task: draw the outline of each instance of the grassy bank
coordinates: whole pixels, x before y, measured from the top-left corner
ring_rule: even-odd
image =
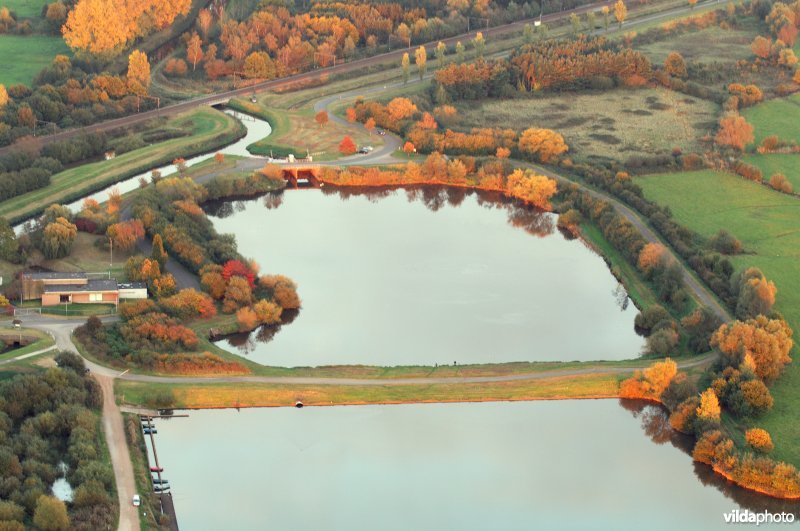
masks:
[[[61,37],[46,35],[14,35],[2,34],[0,40],[0,83],[8,86],[19,84],[31,85],[34,78],[42,69],[51,64],[54,57],[59,54],[64,55],[72,55]]]
[[[553,399],[612,398],[617,396],[620,377],[612,373],[562,377],[534,380],[490,383],[369,386],[230,384],[183,384],[171,385],[120,381],[116,383],[115,391],[118,401],[123,404],[143,405],[148,403],[148,398],[171,389],[175,398],[175,408],[267,407],[278,406],[294,406],[297,401],[302,401],[304,405],[338,405],[488,401]]]
[[[759,168],[762,172],[764,181],[768,182],[771,176],[776,173],[781,173],[791,182],[795,193],[800,193],[800,154],[756,154],[745,156],[743,159],[746,163],[751,164]]]
[[[649,176],[637,179],[647,198],[670,207],[677,221],[707,238],[723,228],[741,240],[746,254],[731,257],[737,270],[751,266],[759,267],[770,280],[774,281],[778,289],[775,308],[783,315],[795,331],[800,331],[800,278],[797,267],[800,245],[800,199],[773,191],[768,188],[727,173],[710,171],[701,171]],[[796,422],[797,412],[800,407],[800,360],[796,346],[792,354],[794,360],[787,368],[785,374],[770,388],[776,403],[774,409],[762,418],[742,423],[742,427],[757,426],[769,430],[775,442],[774,458],[800,466],[800,423]]]
[[[245,134],[245,129],[238,121],[212,108],[203,107],[175,117],[170,124],[192,130],[190,136],[177,138],[126,153],[110,160],[87,164],[66,170],[52,176],[50,185],[0,203],[0,215],[12,222],[21,221],[37,214],[53,203],[68,203],[94,191],[170,162],[179,157],[185,158],[209,151],[232,142]]]
[[[3,361],[51,347],[55,344],[52,336],[40,330],[25,328],[16,328],[4,327],[0,329],[0,338],[16,339],[21,335],[23,339],[32,339],[33,341],[26,346],[1,354],[0,355],[0,361]]]

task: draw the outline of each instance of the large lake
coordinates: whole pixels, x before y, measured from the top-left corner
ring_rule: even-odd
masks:
[[[590,529],[629,530],[724,529],[723,514],[737,508],[797,511],[797,504],[782,503],[727,486],[677,447],[685,443],[671,431],[665,415],[656,407],[605,401],[575,401],[415,405],[191,411],[189,417],[157,422],[156,446],[164,475],[170,482],[180,528],[195,530],[475,530]]]
[[[317,189],[298,189],[259,199],[212,206],[209,210],[218,232],[235,233],[240,253],[261,263],[263,273],[282,273],[297,281],[303,306],[296,319],[282,328],[220,342],[222,346],[262,364],[284,366],[312,366],[341,364],[406,365],[558,360],[614,360],[638,357],[644,340],[634,333],[633,321],[637,311],[600,256],[579,240],[569,240],[555,229],[555,216],[462,190],[428,189],[384,191],[378,194],[326,193]]]

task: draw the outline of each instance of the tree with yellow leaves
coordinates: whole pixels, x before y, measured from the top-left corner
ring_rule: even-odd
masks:
[[[563,138],[563,136],[551,130],[539,128],[529,128],[523,132],[520,136],[518,144],[521,152],[533,155],[540,161],[544,163],[548,163],[564,152],[568,151],[568,147]]]
[[[9,103],[9,96],[7,91],[4,85],[0,83],[0,108],[2,108]]]
[[[677,374],[677,364],[668,357],[664,361],[656,362],[643,371],[635,371],[632,377],[622,382],[620,386],[620,398],[643,399],[660,400],[661,396],[668,387]]]
[[[191,63],[193,67],[193,71],[195,71],[198,62],[203,58],[202,41],[199,36],[195,31],[189,40],[187,44],[187,58]]]
[[[618,23],[620,28],[621,28],[626,18],[627,14],[627,8],[623,0],[617,0],[614,5],[614,16]]]
[[[403,79],[404,84],[408,82],[410,71],[410,59],[408,53],[404,53],[401,60],[401,63]]]
[[[700,404],[696,411],[698,418],[704,420],[714,422],[719,422],[721,413],[721,409],[718,398],[713,389],[709,388],[702,393],[700,397]]]
[[[789,354],[793,346],[793,332],[786,322],[780,319],[770,319],[761,315],[753,319],[749,319],[743,322],[738,320],[730,324],[722,325],[711,338],[711,346],[717,348],[724,354],[731,358],[734,364],[739,364],[750,358],[748,362],[755,365],[755,374],[767,383],[774,381],[781,373],[785,365],[792,361]]]
[[[557,184],[554,180],[542,175],[538,175],[529,170],[516,169],[507,179],[506,192],[509,196],[517,198],[527,202],[543,210],[549,210],[551,207],[549,200],[557,191]]]
[[[134,50],[129,56],[129,61],[127,74],[128,88],[131,93],[142,95],[146,95],[150,84],[150,65],[146,54],[138,50]]]
[[[427,65],[427,53],[425,47],[421,45],[415,52],[415,63],[417,67],[418,71],[419,79],[422,80],[426,71]]]

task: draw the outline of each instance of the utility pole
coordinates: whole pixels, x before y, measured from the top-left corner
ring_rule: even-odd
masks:
[[[110,271],[113,267],[113,239],[109,238],[110,246],[110,259],[109,274],[110,276]]]

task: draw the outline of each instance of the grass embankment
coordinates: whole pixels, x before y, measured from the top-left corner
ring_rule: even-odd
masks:
[[[175,117],[170,123],[190,130],[192,135],[173,139],[129,152],[112,159],[79,166],[53,175],[49,186],[11,199],[0,204],[0,216],[6,217],[11,222],[21,221],[37,214],[53,203],[67,203],[109,185],[170,162],[179,157],[184,158],[213,150],[218,147],[232,142],[245,134],[245,129],[238,121],[212,108],[203,107]]]
[[[148,398],[172,389],[176,408],[264,407],[277,406],[293,406],[298,400],[307,405],[338,405],[488,401],[549,399],[612,398],[617,396],[620,377],[612,373],[550,378],[537,380],[485,383],[415,385],[360,386],[312,385],[208,384],[204,385],[182,384],[172,385],[119,381],[114,389],[120,403],[147,404]]]
[[[700,171],[650,176],[637,179],[647,198],[670,207],[677,221],[707,238],[723,228],[741,240],[746,254],[731,257],[737,271],[750,266],[759,267],[770,280],[774,281],[778,289],[776,308],[783,315],[796,333],[800,333],[800,277],[797,264],[800,257],[800,200],[730,174],[712,171]],[[797,412],[800,408],[800,356],[796,346],[792,354],[794,360],[771,389],[775,402],[774,409],[762,418],[741,424],[762,427],[770,432],[775,442],[774,458],[800,466],[800,425],[797,421]]]
[[[0,83],[8,86],[16,84],[30,85],[34,78],[42,69],[50,64],[56,55],[72,55],[61,37],[37,34],[24,36],[20,35],[0,35]]]
[[[292,110],[286,109],[270,108],[262,104],[235,98],[228,103],[231,108],[262,118],[270,123],[272,131],[269,136],[248,146],[248,151],[256,155],[282,157],[291,153],[296,157],[305,157],[308,153],[317,161],[325,161],[336,160],[342,156],[337,149],[344,136],[350,136],[358,147],[370,145],[374,147],[383,145],[382,137],[376,134],[370,135],[358,124],[342,125],[332,120],[322,127],[315,121],[315,111],[311,105]]]
[[[0,339],[14,341],[19,339],[20,335],[24,341],[30,340],[31,342],[25,346],[5,353],[0,354],[0,361],[11,359],[34,352],[52,347],[55,343],[52,337],[48,334],[39,330],[26,328],[13,328],[5,327],[0,329]]]

